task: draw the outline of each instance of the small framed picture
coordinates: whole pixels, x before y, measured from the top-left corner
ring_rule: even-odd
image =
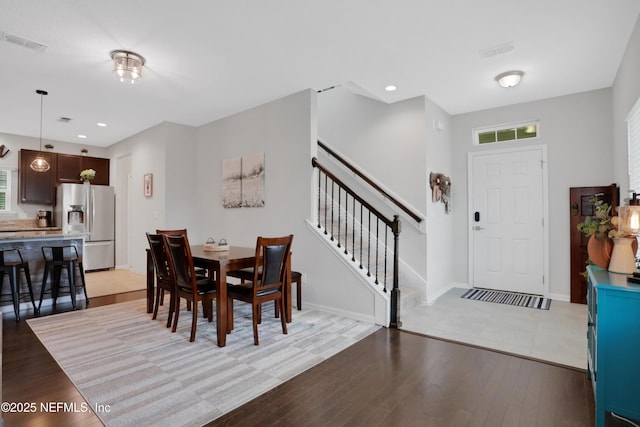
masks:
[[[153,174],[149,173],[144,175],[144,196],[147,197],[151,197],[153,192]]]

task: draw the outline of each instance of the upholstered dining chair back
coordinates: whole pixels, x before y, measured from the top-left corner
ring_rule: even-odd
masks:
[[[256,268],[254,268],[254,294],[257,296],[262,296],[269,293],[281,291],[285,281],[287,257],[290,251],[293,235],[288,236],[273,238],[258,237],[256,247]]]
[[[164,247],[164,242],[161,234],[154,234],[146,233],[147,239],[149,243],[152,258],[157,279],[168,281],[170,277],[168,268],[168,259]]]
[[[174,235],[168,234],[163,234],[165,248],[169,261],[169,271],[178,288],[190,289],[194,292],[197,292],[197,286],[194,266],[188,239],[185,234]]]

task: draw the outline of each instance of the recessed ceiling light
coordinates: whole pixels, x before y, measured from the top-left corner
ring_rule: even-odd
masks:
[[[78,138],[82,139],[86,139],[87,137],[86,135],[80,134],[79,133]]]
[[[397,87],[394,85],[389,85],[385,87],[385,91],[391,92],[397,90]]]
[[[104,123],[99,122],[98,124],[97,122],[97,126],[102,127],[106,127],[107,125],[108,124]]]

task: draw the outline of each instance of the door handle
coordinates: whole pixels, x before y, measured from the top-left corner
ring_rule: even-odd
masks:
[[[483,227],[478,226],[474,226],[471,228],[475,231],[483,230],[485,228]]]

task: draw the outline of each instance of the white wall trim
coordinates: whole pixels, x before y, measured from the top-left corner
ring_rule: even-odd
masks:
[[[374,316],[369,316],[359,313],[355,313],[350,311],[337,309],[333,307],[305,302],[304,310],[316,310],[324,312],[338,315],[358,321],[364,322],[372,324],[380,324],[374,320]]]

